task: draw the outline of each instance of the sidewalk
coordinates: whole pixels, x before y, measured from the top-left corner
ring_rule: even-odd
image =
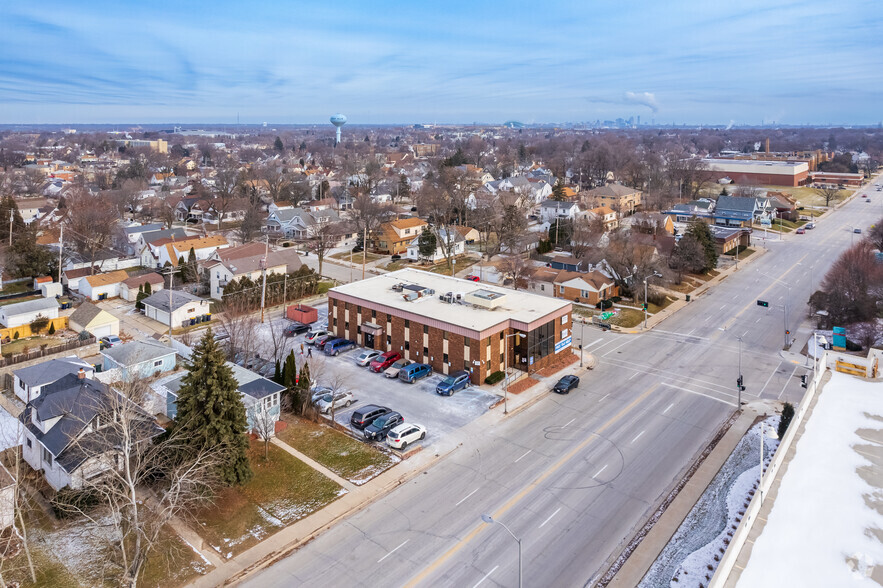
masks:
[[[622,566],[607,585],[620,588],[632,588],[639,583],[708,486],[744,435],[752,425],[763,407],[748,405],[696,470],[687,482],[627,558]]]

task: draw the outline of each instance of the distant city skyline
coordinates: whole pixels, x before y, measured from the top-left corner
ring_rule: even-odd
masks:
[[[580,2],[448,2],[444,4],[380,2],[291,3],[269,2],[252,5],[221,0],[214,2],[127,4],[102,0],[72,4],[50,0],[38,5],[16,1],[6,4],[0,26],[0,124],[226,123],[325,124],[335,111],[348,115],[351,125],[428,123],[453,124],[520,122],[530,124],[642,118],[642,123],[704,125],[877,125],[883,116],[883,39],[883,12],[874,1],[772,3],[750,0],[741,3],[689,2],[588,3]]]

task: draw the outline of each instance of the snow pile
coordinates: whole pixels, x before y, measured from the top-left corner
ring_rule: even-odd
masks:
[[[875,565],[883,565],[883,546],[872,531],[883,528],[880,489],[864,479],[880,473],[872,462],[861,454],[879,452],[879,446],[866,439],[875,435],[878,440],[883,422],[883,385],[838,373],[832,373],[832,378],[822,391],[804,432],[797,443],[795,456],[788,466],[766,525],[753,547],[749,561],[739,580],[739,587],[788,586],[878,586],[870,577]]]
[[[759,422],[745,434],[640,583],[640,588],[655,588],[660,586],[687,587],[707,586],[757,487],[760,467],[760,426]],[[767,437],[764,442],[765,467],[767,467],[779,441]],[[778,415],[766,419],[767,429],[778,426]]]

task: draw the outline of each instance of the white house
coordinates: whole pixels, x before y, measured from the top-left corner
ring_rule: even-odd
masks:
[[[451,256],[457,256],[462,255],[465,251],[465,239],[456,230],[449,233],[443,229],[439,229],[436,235],[437,246],[435,251],[432,256],[421,256],[419,250],[419,241],[420,237],[415,238],[408,246],[406,256],[408,259],[417,260],[423,259],[435,262],[445,259],[445,249],[442,248],[442,243],[451,243],[450,252]]]
[[[250,243],[238,247],[216,252],[204,265],[205,271],[209,272],[210,284],[210,295],[213,299],[222,300],[224,288],[230,281],[247,277],[252,280],[257,280],[261,275],[261,263],[264,257],[265,246],[258,243]],[[284,248],[268,252],[266,266],[268,275],[273,273],[280,274],[290,273],[299,269],[303,265],[294,248]]]
[[[182,291],[171,291],[171,323],[173,328],[182,326],[185,320],[189,321],[210,315],[210,301]],[[170,304],[170,292],[163,291],[151,295],[143,300],[144,310],[146,316],[165,325],[169,325]]]
[[[26,403],[37,398],[40,394],[42,388],[57,381],[65,376],[78,373],[82,369],[87,377],[92,377],[94,370],[93,366],[75,356],[53,359],[34,365],[18,369],[13,371],[13,385],[16,396]]]
[[[207,237],[170,241],[164,239],[152,244],[148,244],[141,253],[141,263],[147,267],[162,267],[167,263],[177,267],[179,259],[188,260],[190,249],[194,249],[194,254],[197,260],[204,260],[217,250],[229,247],[227,239],[221,235],[212,235]]]
[[[101,300],[120,296],[120,286],[122,282],[128,279],[127,271],[121,270],[114,271],[95,275],[87,276],[80,280],[79,285],[79,292],[91,300]]]
[[[52,298],[41,298],[33,300],[2,306],[0,306],[0,324],[6,327],[15,327],[30,323],[39,316],[51,319],[58,318],[58,303],[56,299]]]
[[[544,200],[540,206],[540,215],[543,222],[551,222],[557,219],[565,219],[574,220],[581,210],[576,202],[551,200]]]

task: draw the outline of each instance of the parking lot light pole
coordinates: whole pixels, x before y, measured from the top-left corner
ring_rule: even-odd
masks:
[[[481,514],[481,520],[487,524],[493,524],[495,523],[501,525],[516,541],[518,545],[518,587],[523,588],[522,541],[523,540],[518,537],[503,523],[494,519],[489,514]]]

